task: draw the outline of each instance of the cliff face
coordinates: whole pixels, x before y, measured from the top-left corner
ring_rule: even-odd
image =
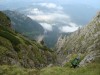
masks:
[[[50,64],[53,64],[55,61],[55,53],[51,50],[49,49],[45,46],[36,42],[37,41],[33,41],[26,38],[20,34],[16,32],[12,29],[11,28],[11,24],[10,20],[6,15],[1,12],[0,13],[0,65],[16,65],[27,68],[31,68],[36,67],[36,68],[40,67],[44,67]]]
[[[80,29],[75,32],[74,32],[69,36],[66,37],[65,35],[63,40],[62,37],[60,40],[59,38],[56,46],[56,47],[58,55],[58,64],[63,65],[67,62],[68,62],[75,57],[77,57],[77,56],[81,58],[82,62],[81,60],[80,65],[84,65],[88,62],[94,61],[97,57],[100,57],[100,11],[89,24],[84,27]]]

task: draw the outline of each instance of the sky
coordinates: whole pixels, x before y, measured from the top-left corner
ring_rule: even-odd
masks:
[[[73,22],[71,18],[72,18],[69,14],[65,13],[64,9],[66,8],[61,5],[67,4],[71,4],[74,5],[72,4],[80,5],[82,4],[87,6],[92,7],[95,9],[100,9],[100,0],[0,0],[0,7],[2,7],[2,9],[17,9],[28,6],[33,6],[28,8],[27,8],[23,10],[21,10],[27,12],[27,14],[26,15],[32,19],[37,21],[41,24],[44,29],[48,31],[52,31],[54,25],[57,25],[59,30],[62,32],[72,32],[76,30],[80,27],[80,25],[74,22]]]
[[[100,0],[0,0],[0,2],[5,3],[7,3],[12,4],[10,3],[14,4],[13,3],[26,2],[26,3],[29,2],[27,3],[38,2],[50,2],[62,4],[84,4],[92,6],[96,8],[100,8]]]

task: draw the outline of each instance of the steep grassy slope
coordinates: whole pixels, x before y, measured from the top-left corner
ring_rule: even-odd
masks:
[[[44,67],[55,62],[55,55],[53,51],[49,49],[45,46],[40,44],[35,41],[30,40],[26,38],[20,34],[15,32],[15,31],[11,29],[11,24],[10,20],[6,15],[1,12],[0,13],[0,65],[16,65],[21,66],[27,68],[31,68],[35,67],[37,68]]]

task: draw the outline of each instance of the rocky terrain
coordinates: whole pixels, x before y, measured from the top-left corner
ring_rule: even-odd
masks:
[[[81,28],[74,32],[70,35],[68,36],[64,36],[59,38],[57,44],[56,43],[56,48],[58,56],[58,64],[63,65],[67,64],[65,63],[68,62],[76,57],[79,57],[82,61],[80,62],[80,66],[84,66],[85,64],[93,61],[97,58],[100,58],[100,12],[97,13],[97,14],[89,24],[82,28]]]

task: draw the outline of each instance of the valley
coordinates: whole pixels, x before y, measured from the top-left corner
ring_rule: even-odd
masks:
[[[34,40],[30,40],[30,39],[25,37],[14,30],[13,29],[11,25],[11,21],[9,17],[7,16],[2,12],[0,12],[0,66],[0,74],[3,75],[5,74],[10,75],[47,75],[51,75],[51,73],[54,75],[76,75],[98,75],[100,74],[99,68],[100,69],[100,47],[100,12],[97,13],[97,14],[89,24],[82,28],[72,33],[67,36],[66,35],[59,37],[58,41],[56,45],[55,50],[52,50],[45,46],[45,44],[41,43],[36,43],[38,42]],[[71,63],[70,63],[76,56],[80,56],[80,60],[81,60],[78,68],[74,69],[75,68],[71,68]]]
[[[49,0],[0,0],[0,75],[100,75],[100,0]]]

